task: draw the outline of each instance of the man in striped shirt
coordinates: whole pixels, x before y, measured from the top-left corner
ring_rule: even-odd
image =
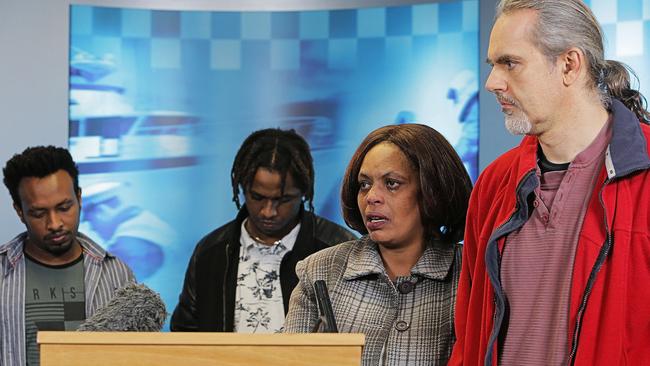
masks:
[[[3,169],[4,179],[13,201],[13,207],[27,230],[0,247],[0,365],[39,365],[39,355],[36,335],[38,330],[75,330],[81,322],[107,303],[113,296],[115,290],[134,280],[132,271],[120,260],[104,251],[100,246],[78,231],[81,205],[81,190],[78,184],[78,170],[69,152],[63,148],[39,146],[27,149],[11,158]]]

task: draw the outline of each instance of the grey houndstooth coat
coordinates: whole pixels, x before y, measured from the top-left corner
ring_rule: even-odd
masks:
[[[339,332],[346,333],[365,333],[366,343],[362,355],[363,365],[445,365],[450,355],[454,341],[454,308],[461,263],[461,244],[444,244],[436,241],[428,244],[423,255],[412,269],[410,276],[398,277],[394,284],[387,275],[377,245],[366,236],[360,239],[346,242],[313,254],[297,264],[296,269],[300,282],[291,295],[289,311],[285,323],[285,331],[291,333],[311,332],[319,316],[313,288],[314,281],[322,279],[327,283]]]

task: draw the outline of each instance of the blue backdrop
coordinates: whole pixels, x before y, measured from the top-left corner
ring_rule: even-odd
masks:
[[[650,90],[647,85],[650,81],[650,0],[588,0],[584,2],[590,6],[603,29],[605,36],[605,58],[624,62],[632,68],[638,77],[640,83],[635,83],[634,87],[639,87],[643,95],[649,96]]]
[[[130,263],[141,280],[161,293],[170,311],[175,307],[189,257],[198,239],[236,216],[229,176],[232,160],[242,140],[254,130],[267,127],[294,128],[309,141],[316,165],[316,191],[314,203],[317,213],[342,224],[338,195],[341,176],[355,148],[367,133],[384,124],[420,122],[438,129],[456,147],[473,179],[477,176],[478,118],[478,1],[473,0],[389,7],[322,11],[239,12],[165,11],[76,6],[71,7],[70,96],[70,148],[80,167],[84,210],[81,230]]]

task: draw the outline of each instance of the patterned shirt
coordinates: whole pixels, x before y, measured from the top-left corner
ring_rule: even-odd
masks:
[[[278,332],[283,328],[285,315],[279,275],[281,261],[286,254],[292,250],[300,229],[300,224],[296,225],[285,237],[271,245],[262,244],[252,238],[245,227],[246,219],[241,224],[240,247],[234,319],[234,331],[242,333],[273,333]]]
[[[25,326],[26,265],[23,250],[27,233],[22,233],[7,243],[0,246],[0,366],[21,366],[26,364]],[[87,317],[92,316],[96,310],[106,305],[112,298],[115,291],[130,282],[135,281],[132,271],[120,260],[107,252],[83,234],[78,233],[77,238],[83,250],[84,286],[85,312]]]
[[[322,279],[326,282],[339,332],[344,333],[363,333],[367,337],[362,356],[362,366],[391,365],[446,365],[454,342],[454,309],[461,264],[461,245],[435,242],[427,246],[423,254],[407,276],[398,277],[395,282],[391,281],[386,272],[376,243],[365,236],[360,239],[340,244],[316,253],[299,262],[296,269],[300,282],[293,291],[287,316],[285,331],[292,333],[309,333],[316,323],[319,315],[313,288],[314,281]]]

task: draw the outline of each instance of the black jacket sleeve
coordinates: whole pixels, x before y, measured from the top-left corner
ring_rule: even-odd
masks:
[[[195,249],[190,259],[185,277],[182,291],[179,297],[179,302],[174,311],[171,318],[170,327],[170,331],[183,331],[190,332],[199,330],[199,318],[197,302],[197,284],[196,280],[197,266],[201,245],[201,241]]]

